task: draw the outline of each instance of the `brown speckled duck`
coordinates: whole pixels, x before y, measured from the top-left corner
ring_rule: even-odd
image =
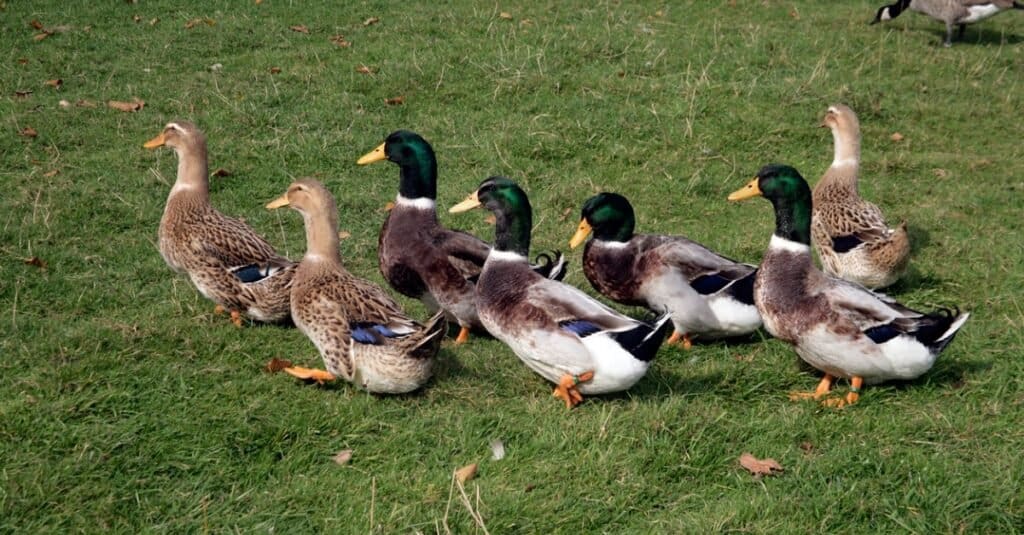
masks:
[[[289,292],[292,276],[297,264],[277,254],[269,243],[243,222],[224,215],[210,205],[209,196],[206,140],[202,132],[190,122],[176,121],[167,124],[161,133],[143,145],[149,149],[166,146],[174,150],[178,158],[177,178],[169,194],[159,228],[159,248],[161,256],[174,271],[186,273],[200,292],[218,305],[216,311],[229,310],[234,325],[241,326],[241,315],[258,321],[271,322],[286,320],[289,315]]]
[[[424,324],[409,318],[389,295],[377,285],[354,276],[344,268],[341,260],[337,227],[337,209],[334,199],[322,184],[314,180],[302,180],[292,183],[285,194],[267,205],[268,210],[289,205],[303,216],[306,232],[307,250],[294,276],[290,299],[294,323],[318,348],[327,370],[292,367],[284,369],[293,376],[320,382],[343,378],[370,392],[389,394],[407,393],[419,388],[430,378],[433,362],[437,354],[446,324],[442,313],[438,312]]]
[[[437,166],[435,154],[429,143],[414,132],[399,130],[390,134],[382,144],[358,160],[360,166],[387,159],[400,167],[399,192],[383,226],[379,238],[378,253],[380,269],[384,277],[395,290],[407,296],[421,300],[431,310],[443,309],[449,319],[458,323],[460,329],[456,344],[466,343],[471,328],[481,328],[475,301],[475,284],[491,248],[489,244],[467,233],[448,229],[439,223],[436,212]],[[542,275],[559,280],[565,275],[565,259],[556,251],[553,262],[550,256],[540,255],[546,261],[534,267]]]
[[[759,268],[754,287],[754,299],[767,331],[776,337],[793,345],[798,355],[807,363],[825,374],[814,393],[794,393],[793,398],[821,398],[827,394],[835,378],[849,378],[852,387],[846,397],[826,400],[828,405],[841,406],[857,402],[862,384],[873,384],[894,379],[914,379],[927,372],[970,315],[945,309],[928,313],[918,312],[856,284],[826,275],[814,267],[810,253],[811,191],[801,175],[792,166],[768,165],[761,169],[752,181],[728,197],[733,201],[761,195],[770,200],[775,210],[776,227]]]
[[[582,394],[599,394],[627,390],[645,375],[670,325],[670,315],[664,314],[651,325],[620,314],[572,286],[545,278],[532,269],[528,261],[532,216],[531,206],[525,192],[508,178],[490,177],[464,201],[451,208],[449,212],[460,212],[484,206],[496,216],[495,244],[488,256],[477,285],[477,304],[482,322],[489,332],[507,345],[529,368],[557,385],[553,393],[571,407],[582,401]]]
[[[853,111],[845,105],[834,105],[829,107],[821,126],[830,128],[834,138],[834,160],[813,191],[813,204],[812,237],[822,263],[824,273],[858,283],[868,288],[880,288],[894,284],[905,271],[909,261],[910,245],[905,221],[894,229],[888,227],[880,209],[875,205],[861,198],[858,191],[858,184],[861,142],[859,123]]]
[[[622,304],[646,307],[658,313],[670,312],[675,329],[667,344],[681,342],[684,348],[689,348],[693,337],[717,338],[751,333],[761,326],[761,320],[753,301],[752,293],[756,267],[728,259],[685,237],[634,233],[635,219],[633,208],[626,198],[616,193],[603,192],[588,199],[583,205],[580,223],[570,242],[570,248],[577,248],[592,232],[593,236],[585,245],[583,260],[584,273],[593,287],[607,297]]]

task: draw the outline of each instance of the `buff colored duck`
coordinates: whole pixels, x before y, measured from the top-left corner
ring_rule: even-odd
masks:
[[[174,150],[178,159],[177,177],[168,197],[159,228],[159,251],[168,266],[177,272],[186,273],[199,291],[217,304],[216,311],[229,310],[234,325],[241,326],[241,316],[264,322],[282,321],[289,317],[289,293],[292,277],[297,264],[277,254],[270,244],[245,223],[224,215],[210,205],[206,138],[192,122],[176,121],[167,124],[161,133],[143,145],[147,150],[165,146]]]
[[[303,216],[306,233],[307,249],[295,273],[290,296],[292,315],[296,326],[317,346],[327,371],[292,366],[283,370],[294,376],[321,382],[343,378],[370,392],[388,394],[408,393],[419,388],[431,377],[432,364],[437,354],[445,327],[443,314],[437,313],[425,323],[419,323],[406,315],[398,304],[379,286],[353,275],[344,268],[340,254],[336,205],[332,196],[320,182],[313,180],[300,180],[291,184],[285,194],[267,205],[268,210],[289,205]]]

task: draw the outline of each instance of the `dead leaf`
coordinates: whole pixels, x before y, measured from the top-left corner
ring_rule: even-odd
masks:
[[[899,142],[903,140],[904,136],[900,133],[898,132],[894,132],[890,137],[891,140],[895,142]]]
[[[262,0],[255,0],[255,5],[259,5],[262,4]]]
[[[330,37],[330,41],[338,46],[343,48],[347,48],[351,46],[351,44],[349,41],[345,40],[344,36],[340,34],[337,34]]]
[[[190,20],[186,22],[185,27],[187,29],[191,29],[196,26],[204,23],[209,26],[214,26],[217,22],[213,19],[204,17],[202,18],[195,18]]]
[[[513,16],[508,12],[500,12],[499,17],[500,18],[506,20],[512,20]]]
[[[38,133],[34,128],[30,127],[26,127],[19,131],[19,135],[26,137],[33,138],[37,137]]]
[[[339,239],[347,239],[351,237],[351,233],[348,231],[343,230],[338,232],[338,235]]]
[[[17,61],[20,65],[24,65],[28,64],[29,60],[26,58],[18,58]]]
[[[48,85],[57,89],[61,88],[61,87],[63,83],[62,79],[57,78],[59,79],[51,79],[44,82],[44,85]]]
[[[794,7],[790,10],[789,15],[790,17],[795,20],[800,20],[800,15],[796,8]]]
[[[37,34],[33,36],[33,40],[38,41],[40,41],[46,38],[50,35],[51,35],[51,32],[48,32],[44,31],[44,32]]]
[[[496,216],[492,213],[485,216],[484,221],[486,224],[491,225],[491,226],[496,225],[497,220]]]
[[[528,493],[533,491],[536,487],[536,485],[534,484],[529,484],[524,488],[524,492]]]
[[[125,112],[135,112],[140,110],[145,106],[145,102],[135,97],[132,102],[116,101],[108,101],[108,107],[116,109]]]
[[[377,17],[376,16],[368,18],[363,22],[364,27],[365,26],[369,26],[377,23],[381,20]]]
[[[290,26],[290,29],[295,32],[307,34],[309,34],[309,30],[307,26],[303,25],[292,25],[294,26]]]
[[[75,104],[77,107],[90,108],[96,108],[96,103],[92,101],[84,99],[77,100]]]
[[[815,448],[811,442],[807,441],[802,441],[799,446],[804,453],[809,454],[813,452]]]
[[[359,65],[355,70],[360,73],[370,75],[374,74],[375,71],[371,68],[367,66],[363,65]]]
[[[349,449],[345,449],[340,451],[332,457],[332,460],[339,465],[344,465],[348,464],[351,460],[353,454],[353,450]]]
[[[502,460],[505,456],[505,450],[504,446],[503,441],[499,439],[494,439],[490,444],[492,451],[492,460],[497,461]]]
[[[746,451],[740,456],[739,461],[742,467],[749,471],[753,476],[758,477],[774,474],[783,471],[783,467],[776,461],[770,458],[763,459],[758,459]]]
[[[559,221],[565,221],[567,217],[571,214],[572,210],[573,210],[572,207],[568,207],[564,209],[559,218]]]
[[[385,105],[402,105],[404,102],[404,96],[398,96],[394,97],[385,99]]]
[[[265,371],[271,373],[275,373],[279,372],[284,369],[292,366],[292,362],[288,360],[283,359],[279,359],[275,357],[268,361],[265,367]]]
[[[30,26],[35,29],[37,30],[41,30],[45,27],[44,26],[40,21],[34,19],[30,22]]]
[[[137,14],[133,16],[132,19],[135,23],[139,23],[142,19],[143,18],[139,15]]]
[[[24,98],[25,98],[29,96],[34,92],[31,90],[16,90],[14,93],[15,97]]]
[[[224,177],[228,177],[232,175],[231,172],[223,168],[218,168],[210,174],[211,176],[220,178]]]
[[[394,207],[394,202],[388,201],[384,206],[382,209],[385,212],[390,212]]]
[[[53,169],[53,170],[43,173],[42,177],[50,178],[55,176],[59,173],[59,169]]]
[[[159,21],[161,19],[157,18],[153,18],[147,23],[151,26],[152,26],[156,25]]]
[[[476,476],[478,468],[478,463],[474,463],[458,469],[455,473],[455,476],[458,481],[463,484],[472,479]]]
[[[23,262],[27,265],[35,266],[41,269],[46,269],[47,263],[36,256],[31,257],[23,259]]]
[[[58,103],[61,108],[65,108],[66,109],[71,107],[71,103],[68,101],[63,99],[58,102]]]
[[[947,170],[939,168],[936,168],[932,170],[934,175],[939,178],[946,178],[951,174]]]
[[[283,71],[282,70],[280,67],[271,67],[268,71],[272,74],[277,74]]]

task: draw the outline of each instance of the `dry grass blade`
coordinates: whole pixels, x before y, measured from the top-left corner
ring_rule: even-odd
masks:
[[[108,107],[125,112],[136,112],[140,110],[145,106],[145,102],[135,97],[132,102],[118,101],[113,101],[115,100],[108,101]]]
[[[304,25],[292,25],[291,27],[290,25],[290,30],[295,31],[293,32],[308,34],[310,33],[308,27]]]
[[[364,26],[369,26],[377,23],[381,20],[379,18],[374,16],[374,17],[367,18],[363,23]]]

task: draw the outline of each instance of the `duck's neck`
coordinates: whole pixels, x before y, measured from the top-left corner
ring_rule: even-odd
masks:
[[[415,150],[414,156],[410,162],[400,164],[400,174],[399,195],[407,200],[424,199],[436,200],[436,188],[437,166],[435,155],[428,146],[422,146]]]
[[[832,132],[834,140],[834,159],[832,163],[832,167],[846,167],[854,169],[859,165],[860,153],[860,137],[859,132],[838,128],[832,128]]]
[[[303,213],[304,223],[306,233],[307,249],[303,260],[323,264],[341,265],[340,250],[336,216],[332,214],[320,213]]]
[[[532,213],[528,205],[525,210],[521,207],[517,210],[498,209],[494,212],[496,219],[495,228],[496,236],[494,250],[514,253],[528,259],[532,226]]]
[[[207,153],[205,146],[184,148],[178,150],[178,164],[176,180],[169,195],[185,194],[204,200],[208,200],[209,193]]]
[[[812,206],[810,191],[805,186],[792,197],[778,197],[772,199],[776,218],[776,228],[774,236],[793,242],[809,246],[810,242],[810,233]]]

